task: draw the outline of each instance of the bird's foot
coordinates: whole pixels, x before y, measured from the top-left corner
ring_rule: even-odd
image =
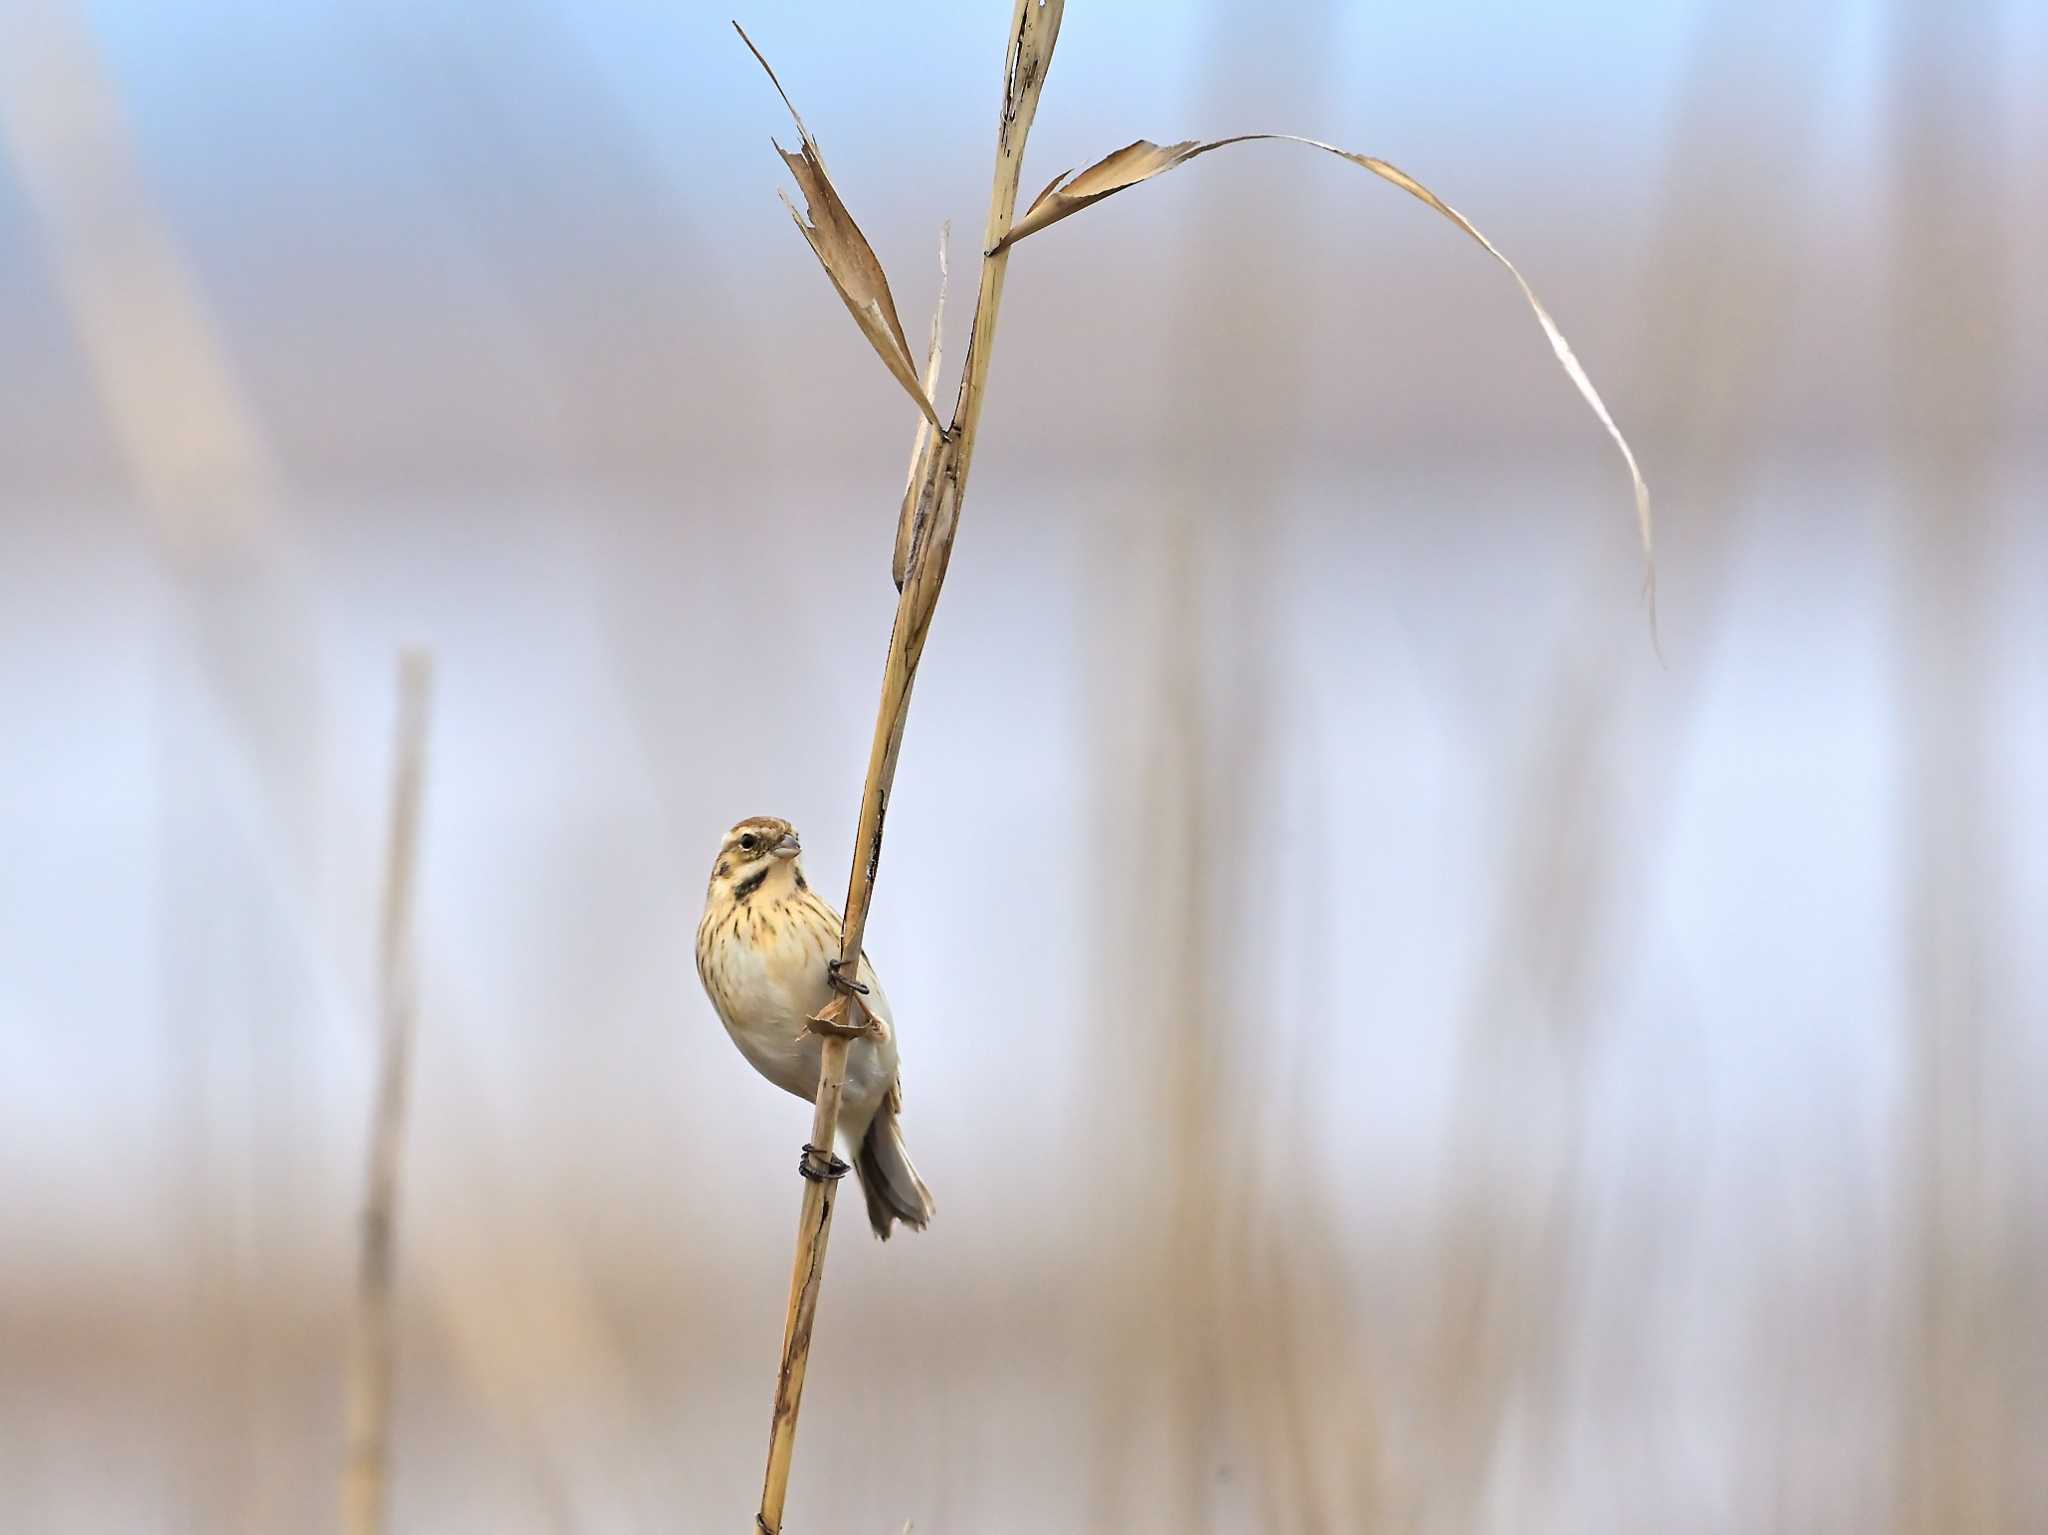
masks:
[[[870,988],[859,980],[846,977],[841,972],[842,961],[836,957],[827,962],[828,981],[835,989],[847,994],[869,995]]]
[[[806,1180],[821,1183],[835,1182],[845,1176],[850,1169],[844,1160],[811,1144],[805,1143],[799,1158],[798,1171]]]

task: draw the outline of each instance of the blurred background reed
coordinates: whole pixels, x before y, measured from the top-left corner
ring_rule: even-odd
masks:
[[[1278,128],[1385,155],[1431,182],[1521,263],[1606,393],[1659,494],[1664,669],[1642,622],[1626,479],[1502,276],[1445,224],[1357,172],[1278,145],[1220,155],[1030,241],[1014,260],[976,484],[914,708],[870,937],[904,1027],[909,1134],[941,1205],[927,1236],[835,1244],[796,1468],[793,1529],[2024,1532],[2048,1527],[2048,792],[2048,10],[2024,0],[1180,6],[1074,3],[1035,134],[1026,190],[1127,140]],[[334,1517],[352,1243],[373,1077],[375,920],[397,648],[431,646],[438,690],[419,874],[420,1027],[403,1206],[393,1528],[506,1532],[738,1528],[757,1494],[807,1109],[753,1078],[698,992],[689,941],[718,834],[748,813],[795,819],[820,882],[841,890],[889,613],[888,548],[912,420],[775,203],[780,107],[716,11],[697,5],[8,2],[0,26],[0,718],[0,1478],[9,1530],[313,1531]],[[921,335],[938,220],[980,224],[1007,7],[824,8],[765,2],[743,16],[792,89]]]

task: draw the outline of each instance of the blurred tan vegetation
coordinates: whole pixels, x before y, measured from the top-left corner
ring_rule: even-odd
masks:
[[[1348,168],[1248,145],[1032,238],[1014,257],[976,481],[912,714],[869,939],[901,1021],[909,1129],[940,1206],[931,1232],[878,1246],[842,1230],[822,1311],[789,1515],[794,1530],[2025,1531],[2048,1527],[2048,1142],[2034,1112],[2048,1068],[2047,305],[2029,262],[2048,240],[2048,20],[2027,3],[1508,7],[1100,7],[1074,3],[1024,183],[1133,139],[1278,129],[1381,152],[1432,184],[1508,249],[1572,337],[1658,492],[1664,665],[1646,639],[1626,480],[1508,285],[1454,230]],[[0,702],[0,1523],[33,1533],[326,1529],[341,1465],[348,1296],[377,1038],[375,944],[396,651],[432,648],[437,702],[417,875],[418,1036],[398,1240],[393,1530],[737,1529],[756,1499],[807,1111],[752,1077],[697,991],[689,940],[718,833],[747,813],[794,819],[828,888],[842,885],[892,599],[887,563],[912,407],[869,356],[774,199],[779,108],[724,23],[703,7],[82,5],[24,0],[0,44],[0,609]],[[802,106],[907,315],[926,313],[936,221],[972,228],[984,204],[1000,15],[934,4],[875,21],[774,3],[744,18]]]

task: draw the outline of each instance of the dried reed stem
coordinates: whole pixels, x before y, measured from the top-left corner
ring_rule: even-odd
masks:
[[[392,1291],[394,1210],[405,1121],[408,1071],[415,1021],[412,936],[413,885],[431,682],[431,659],[421,651],[406,651],[398,662],[399,708],[379,944],[380,1059],[361,1230],[354,1331],[349,1370],[346,1455],[342,1493],[342,1528],[346,1535],[380,1535],[387,1511],[387,1452],[392,1373]]]
[[[1384,160],[1294,135],[1256,134],[1162,146],[1142,139],[1050,184],[1018,219],[1016,209],[1023,155],[1063,15],[1063,0],[1016,0],[1010,32],[989,215],[973,325],[950,426],[941,428],[931,398],[936,381],[937,340],[920,378],[881,265],[827,174],[818,145],[783,92],[801,138],[800,152],[779,151],[798,183],[806,209],[789,209],[855,322],[889,372],[919,406],[921,417],[890,565],[900,593],[865,786],[845,907],[839,969],[856,975],[911,689],[949,559],[977,434],[1010,247],[1017,241],[1121,191],[1231,144],[1278,140],[1298,143],[1343,159],[1406,191],[1463,231],[1509,272],[1546,334],[1558,362],[1612,439],[1631,474],[1649,585],[1652,530],[1648,489],[1628,444],[1559,329],[1519,271],[1477,227],[1423,184]],[[850,1043],[874,1029],[856,993],[844,990],[810,1022],[822,1040],[820,1080],[811,1140],[803,1163],[806,1179],[758,1532],[778,1535],[834,1200],[830,1163]]]
[[[1009,252],[1001,247],[1013,221],[1024,151],[1063,13],[1063,0],[1016,0],[1005,64],[1004,96],[980,282],[965,363],[950,427],[926,442],[931,425],[922,422],[899,526],[894,571],[899,589],[845,903],[840,956],[842,973],[856,975],[878,867],[888,801],[901,747],[914,678],[949,561],[982,405]],[[816,1177],[805,1182],[757,1532],[780,1535],[801,1393],[808,1362],[837,1183]],[[822,1042],[820,1079],[806,1163],[832,1153],[850,1043],[872,1027],[856,993],[841,993],[813,1020]],[[837,284],[833,252],[818,250]]]

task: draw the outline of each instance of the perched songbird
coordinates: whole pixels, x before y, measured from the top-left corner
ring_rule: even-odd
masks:
[[[829,965],[838,958],[841,916],[809,886],[801,867],[799,838],[787,821],[761,816],[739,822],[726,836],[715,861],[695,945],[699,975],[726,1029],[746,1059],[770,1082],[806,1100],[816,1099],[822,1040],[806,1028],[806,1019],[822,1010],[835,993]],[[865,1010],[881,1025],[880,1035],[852,1041],[838,1128],[857,1174],[875,1233],[886,1240],[896,1219],[921,1230],[934,1212],[933,1200],[907,1154],[898,1120],[902,1104],[893,1016],[864,952],[857,977]]]

